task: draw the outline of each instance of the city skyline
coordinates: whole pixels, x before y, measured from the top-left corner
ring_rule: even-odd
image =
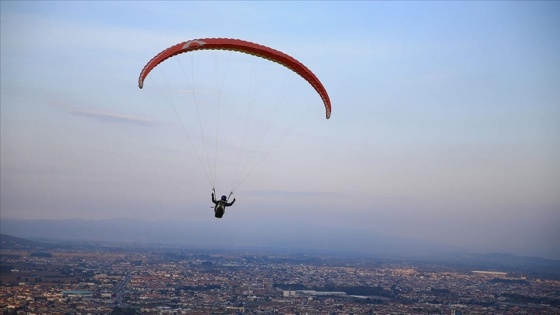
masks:
[[[541,314],[558,314],[560,300],[556,289],[559,284],[558,261],[503,255],[461,255],[454,259],[395,259],[384,257],[335,256],[327,254],[278,251],[267,249],[242,249],[220,250],[200,248],[119,245],[112,243],[78,242],[47,243],[33,242],[1,235],[3,262],[0,269],[0,310],[10,314],[20,311],[47,313],[57,312],[74,313],[81,312],[108,313],[122,311],[131,314],[168,314],[249,313],[257,311],[262,314],[326,313],[391,314],[396,312],[456,314],[460,312],[472,314],[537,312]],[[494,271],[479,271],[480,267]]]

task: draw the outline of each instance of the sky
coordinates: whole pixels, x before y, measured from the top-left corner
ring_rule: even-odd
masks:
[[[355,231],[365,245],[381,238],[429,242],[470,251],[510,253],[560,258],[560,19],[560,3],[551,1],[450,2],[326,1],[293,2],[99,1],[77,2],[1,1],[0,6],[0,86],[0,218],[33,220],[110,219],[167,220],[205,226],[210,234],[228,231],[221,241],[227,246],[227,235],[274,236],[280,233],[320,238],[340,234],[340,242],[356,242]],[[289,81],[285,108],[307,104],[304,120],[278,144],[235,191],[236,203],[221,220],[214,219],[209,194],[214,183],[218,194],[227,194],[231,188],[207,176],[197,156],[201,146],[193,130],[186,139],[182,127],[195,128],[207,118],[192,120],[193,114],[175,114],[181,105],[161,105],[155,86],[185,94],[195,90],[201,106],[212,101],[201,85],[192,89],[163,70],[147,78],[145,90],[137,88],[138,75],[147,61],[165,48],[186,40],[211,37],[238,38],[269,46],[295,57],[315,73],[328,91],[332,104],[332,118],[325,120],[321,99],[305,81],[275,63],[266,79],[252,75],[253,83]],[[220,104],[225,139],[219,143],[221,158],[232,155],[228,141],[247,126],[258,132],[257,123],[243,124],[243,116],[226,110],[242,104],[271,103],[283,96],[271,95],[278,82],[261,90],[257,102],[240,92],[251,72],[241,67],[222,89]],[[210,53],[205,60],[182,56],[184,68],[214,60]],[[235,163],[224,158],[215,172],[219,176]],[[271,129],[290,125],[290,119],[279,115]],[[179,70],[169,59],[163,65]],[[263,142],[276,143],[272,136]]]

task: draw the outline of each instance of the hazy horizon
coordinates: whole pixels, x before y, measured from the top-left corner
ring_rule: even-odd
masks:
[[[66,2],[62,1],[36,2],[1,1],[0,82],[0,217],[4,230],[12,220],[109,220],[127,218],[144,222],[172,222],[173,233],[203,245],[215,234],[225,246],[247,239],[284,240],[298,246],[298,239],[310,237],[312,246],[344,248],[353,242],[368,248],[422,244],[487,252],[498,252],[560,258],[560,57],[560,2]],[[321,100],[309,84],[277,64],[264,63],[267,79],[256,78],[256,84],[276,82],[249,96],[239,93],[249,85],[242,78],[253,70],[237,69],[218,102],[224,111],[220,125],[240,133],[226,133],[219,146],[223,153],[204,160],[178,132],[207,123],[204,110],[213,110],[212,93],[203,85],[173,85],[177,80],[168,72],[156,72],[142,91],[137,86],[138,75],[148,60],[165,48],[186,40],[211,37],[240,38],[278,49],[298,59],[316,74],[328,91],[332,105],[332,117],[327,121]],[[219,177],[234,170],[234,152],[243,129],[236,126],[246,118],[231,108],[256,103],[281,102],[306,111],[300,126],[263,160],[235,190],[236,203],[220,221],[213,216],[210,195],[213,184],[219,195],[230,192],[229,180]],[[170,98],[197,93],[201,118],[197,121],[180,106],[162,108],[154,97]],[[265,125],[266,115],[258,111],[265,106],[256,106],[254,129],[276,130],[295,119],[280,114],[276,124]],[[200,60],[184,58],[179,67],[169,59],[164,63],[186,77]],[[168,234],[165,223],[160,230],[136,230],[140,239],[143,233]],[[275,86],[288,85],[289,93],[275,95]],[[215,74],[208,65],[197,79]],[[203,167],[222,162],[210,175]],[[156,88],[158,82],[169,91],[158,96]],[[274,138],[265,138],[262,143],[274,147]],[[268,149],[259,147],[249,153],[260,154]],[[205,141],[205,135],[188,141]],[[179,123],[168,117],[186,118]],[[192,230],[181,233],[182,225]]]
[[[332,228],[304,222],[287,225],[278,225],[273,228],[244,224],[242,232],[237,225],[221,226],[220,230],[215,229],[214,223],[206,221],[185,220],[179,221],[169,219],[151,220],[144,220],[128,218],[120,218],[97,220],[75,219],[70,218],[62,220],[31,220],[3,219],[0,223],[1,234],[30,239],[60,241],[86,242],[91,241],[127,244],[148,245],[159,244],[173,246],[182,246],[200,248],[220,248],[224,249],[247,248],[264,248],[310,252],[328,252],[341,254],[411,258],[428,257],[456,254],[506,254],[554,259],[560,260],[560,256],[551,255],[548,249],[540,247],[519,251],[511,247],[489,247],[462,245],[448,245],[443,242],[423,240],[412,237],[405,237],[377,232],[336,227]]]

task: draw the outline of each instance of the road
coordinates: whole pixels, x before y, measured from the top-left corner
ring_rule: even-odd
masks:
[[[123,290],[130,281],[132,279],[132,275],[130,272],[126,274],[124,279],[115,287],[115,291],[116,295],[115,302],[118,307],[123,307],[126,305],[122,304],[122,300]]]

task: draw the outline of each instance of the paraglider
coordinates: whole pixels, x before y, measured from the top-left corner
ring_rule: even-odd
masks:
[[[236,199],[234,198],[232,202],[228,202],[228,197],[224,195],[222,196],[220,200],[216,200],[215,197],[215,191],[214,188],[211,195],[212,197],[212,202],[213,202],[215,206],[214,207],[215,217],[218,218],[222,218],[225,212],[225,208],[231,206],[235,203]]]
[[[237,39],[219,38],[207,38],[191,40],[177,44],[166,49],[158,54],[147,63],[141,72],[138,81],[139,88],[142,89],[144,84],[144,80],[155,67],[167,59],[176,55],[198,50],[230,50],[248,54],[263,58],[280,64],[295,72],[309,83],[317,92],[323,101],[326,112],[326,118],[329,119],[331,114],[331,106],[329,96],[323,85],[315,75],[304,65],[292,57],[279,51],[265,46],[250,42]]]
[[[316,75],[303,64],[294,58],[284,53],[269,47],[243,40],[226,38],[205,38],[191,40],[179,43],[168,48],[155,55],[143,68],[138,79],[138,88],[143,89],[147,78],[153,70],[165,61],[176,56],[187,53],[192,56],[192,52],[199,51],[222,51],[249,55],[248,58],[257,57],[266,63],[273,62],[290,70],[309,84],[320,98],[325,109],[325,115],[328,120],[331,115],[331,105],[328,93]],[[240,161],[236,163],[237,168],[228,163],[228,168],[236,169],[229,197],[224,195],[220,200],[215,200],[215,191],[216,163],[218,159],[218,130],[222,123],[219,119],[222,93],[222,81],[218,85],[219,95],[216,100],[217,106],[217,117],[215,123],[216,138],[214,158],[208,153],[210,146],[206,144],[209,132],[204,131],[199,105],[201,97],[194,93],[198,90],[193,86],[195,79],[191,82],[187,77],[188,70],[186,72],[180,64],[183,78],[187,80],[187,87],[192,95],[193,102],[196,109],[196,115],[200,128],[200,136],[195,138],[202,142],[200,155],[193,147],[193,152],[201,165],[212,188],[212,201],[214,205],[215,217],[220,219],[224,214],[225,208],[233,205],[236,199],[231,202],[227,201],[245,180],[269,154],[279,141],[267,141],[272,143],[269,148],[248,148],[246,136],[255,133],[247,128],[257,125],[252,119],[253,115],[252,107],[243,127],[236,127],[243,130],[243,135],[238,146],[240,151],[239,156]],[[262,133],[257,142],[257,146],[268,142],[263,139],[271,128],[267,120],[264,127],[257,130]],[[188,124],[181,122],[180,126],[192,147],[194,141],[187,130]],[[213,67],[209,67],[194,63],[191,58],[192,63],[203,68],[202,71],[205,76],[213,71]],[[178,119],[185,117],[178,113],[177,108],[173,107],[173,112]],[[255,158],[255,152],[264,152],[260,158]],[[167,101],[174,98],[166,94],[163,98]],[[172,90],[167,86],[166,93]],[[163,81],[167,83],[167,75]],[[177,107],[182,107],[181,102]]]

